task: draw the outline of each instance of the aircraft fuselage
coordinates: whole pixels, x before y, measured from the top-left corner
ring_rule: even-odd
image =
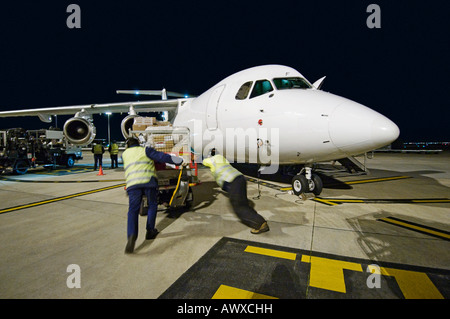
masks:
[[[197,98],[184,100],[179,107],[174,126],[186,126],[190,128],[194,142],[194,148],[196,152],[205,156],[212,147],[218,148],[229,160],[254,163],[255,158],[258,164],[303,164],[343,158],[373,150],[393,142],[399,136],[399,129],[393,122],[379,113],[363,105],[342,97],[316,89],[308,82],[311,88],[278,89],[275,82],[282,78],[304,78],[300,73],[291,68],[277,65],[258,67],[242,71],[225,79]],[[267,85],[267,92],[252,97],[258,82]],[[246,82],[249,88],[247,96],[238,94]]]

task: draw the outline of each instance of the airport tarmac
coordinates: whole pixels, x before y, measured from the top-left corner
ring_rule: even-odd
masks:
[[[324,189],[320,197],[303,200],[289,193],[289,184],[280,183],[281,178],[273,178],[258,184],[256,176],[248,176],[248,196],[257,211],[269,221],[270,231],[256,236],[234,216],[226,196],[205,168],[199,170],[201,184],[193,189],[194,203],[190,211],[169,213],[160,206],[156,224],[160,234],[153,240],[145,240],[145,217],[140,217],[140,231],[134,255],[125,255],[128,199],[124,190],[124,169],[109,169],[109,159],[105,158],[104,177],[92,170],[92,156],[85,151],[85,158],[72,169],[36,170],[22,176],[1,175],[0,183],[0,298],[239,298],[432,298],[450,298],[450,154],[400,154],[380,153],[366,163],[371,175],[346,176],[331,170],[330,165],[322,167]]]

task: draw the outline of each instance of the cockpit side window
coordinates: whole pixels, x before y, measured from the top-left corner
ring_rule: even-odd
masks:
[[[310,84],[304,79],[300,77],[291,77],[289,78],[274,78],[273,81],[275,85],[278,90],[289,89],[307,89],[312,88]]]
[[[265,94],[265,93],[273,91],[273,88],[271,82],[268,80],[259,80],[258,82],[257,80],[250,96],[250,98],[252,98]]]
[[[253,81],[249,81],[249,82],[244,83],[239,89],[235,97],[237,101],[238,100],[242,100],[246,99],[250,91],[250,89],[253,83]]]

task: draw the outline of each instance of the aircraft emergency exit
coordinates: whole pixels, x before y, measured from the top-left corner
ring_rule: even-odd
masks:
[[[63,132],[70,143],[85,145],[91,143],[97,133],[91,115],[109,112],[118,113],[128,113],[121,123],[122,134],[127,139],[134,119],[141,112],[168,112],[170,122],[175,126],[189,127],[194,151],[198,154],[206,155],[211,148],[216,148],[231,162],[251,163],[265,166],[274,165],[303,165],[303,169],[292,179],[292,185],[295,193],[312,192],[319,195],[323,187],[319,176],[313,173],[313,163],[340,159],[361,154],[388,145],[399,137],[399,128],[389,119],[377,112],[363,105],[345,98],[320,90],[324,77],[312,84],[300,73],[292,68],[280,65],[266,65],[243,70],[226,78],[196,98],[185,98],[174,92],[160,91],[142,91],[143,94],[161,94],[163,100],[82,105],[8,111],[0,112],[0,117],[25,116],[38,116],[42,121],[50,123],[53,115],[74,114],[64,125]],[[132,90],[124,90],[117,93],[136,93]],[[180,98],[168,100],[167,96],[175,96]]]

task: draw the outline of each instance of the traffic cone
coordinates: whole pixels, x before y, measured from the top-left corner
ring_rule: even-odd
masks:
[[[101,176],[105,175],[103,172],[102,165],[100,165],[99,168],[99,174],[98,172],[97,176]]]

